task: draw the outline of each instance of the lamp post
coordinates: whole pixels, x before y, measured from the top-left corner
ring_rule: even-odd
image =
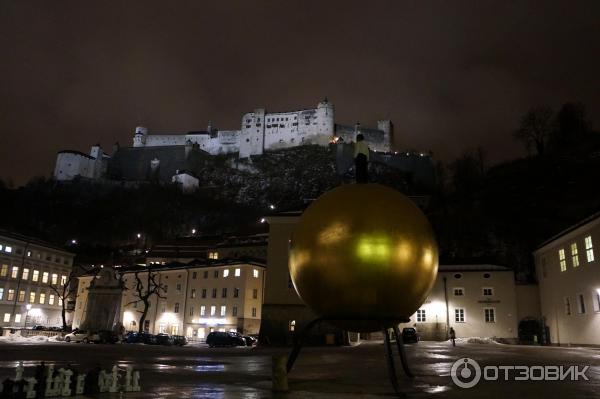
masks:
[[[24,327],[26,330],[27,326],[27,322],[29,311],[31,310],[32,306],[31,304],[27,304],[26,307],[26,314],[24,323]]]

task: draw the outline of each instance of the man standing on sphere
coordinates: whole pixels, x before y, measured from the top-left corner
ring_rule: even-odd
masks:
[[[363,134],[357,134],[354,154],[355,164],[355,173],[356,183],[368,183],[368,172],[369,150],[369,146],[365,143]]]

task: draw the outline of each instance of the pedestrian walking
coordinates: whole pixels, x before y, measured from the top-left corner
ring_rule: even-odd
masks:
[[[456,345],[455,341],[456,337],[456,334],[454,329],[452,328],[454,327],[450,327],[449,334],[450,338],[452,342],[453,347],[457,346]]]

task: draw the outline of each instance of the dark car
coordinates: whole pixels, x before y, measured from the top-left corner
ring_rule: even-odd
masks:
[[[119,340],[119,336],[114,331],[108,330],[101,330],[90,335],[90,341],[95,343],[110,344],[116,344]]]
[[[404,343],[416,343],[419,341],[419,337],[416,328],[411,327],[407,327],[402,329],[402,339]]]
[[[160,333],[156,335],[156,344],[170,346],[174,344],[174,340],[173,337],[168,334],[164,333]]]
[[[212,332],[207,335],[206,342],[211,348],[217,346],[246,346],[246,342],[239,334],[230,332]]]
[[[178,346],[183,346],[187,344],[188,342],[186,336],[174,335],[172,336],[173,340],[173,345]]]
[[[156,344],[156,338],[154,335],[144,332],[141,333],[137,332],[130,332],[126,334],[125,338],[125,342],[128,343],[137,343],[152,344]]]
[[[45,326],[41,325],[35,325],[30,328],[33,330],[45,330],[46,328]]]

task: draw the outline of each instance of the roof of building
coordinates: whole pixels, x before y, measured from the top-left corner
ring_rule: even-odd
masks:
[[[233,235],[225,236],[221,235],[193,237],[184,237],[162,242],[155,244],[147,255],[150,258],[156,257],[167,258],[191,258],[205,256],[207,251],[216,249],[225,248],[255,247],[266,246],[268,242],[268,234],[262,232],[261,234],[245,235],[239,236]]]
[[[543,242],[536,247],[536,250],[540,249],[545,246],[563,236],[587,224],[595,221],[600,218],[600,210],[582,220],[567,228],[554,235]]]
[[[66,249],[35,237],[25,235],[18,233],[12,232],[4,229],[0,229],[0,237],[5,237],[11,239],[20,241],[26,243],[34,244],[35,245],[49,248],[63,252],[74,256],[75,254],[66,250]]]
[[[438,272],[453,272],[482,271],[513,271],[513,270],[505,266],[490,264],[468,264],[464,265],[439,265]]]
[[[89,155],[79,151],[73,150],[61,150],[63,151],[59,151],[57,154],[67,153],[77,155],[90,159],[94,160],[95,158]]]
[[[228,258],[216,260],[208,259],[195,259],[187,263],[179,262],[172,262],[164,264],[153,264],[146,266],[131,266],[123,267],[115,266],[115,269],[122,273],[128,273],[148,270],[149,268],[154,271],[182,270],[187,269],[209,268],[218,267],[228,267],[239,265],[250,265],[263,268],[267,268],[264,260],[250,257],[241,257],[239,258]],[[82,276],[88,276],[97,274],[97,269],[95,268],[90,270]]]

